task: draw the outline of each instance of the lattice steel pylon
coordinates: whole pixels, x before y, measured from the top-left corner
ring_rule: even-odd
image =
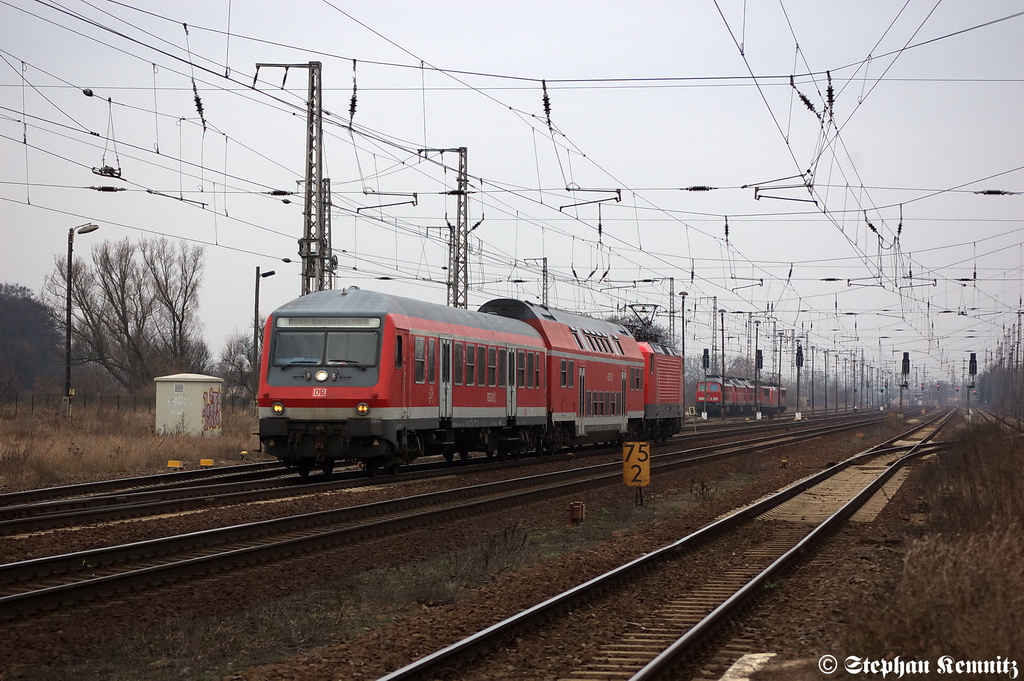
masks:
[[[447,305],[468,310],[469,250],[468,238],[470,230],[468,224],[468,197],[469,193],[468,182],[467,147],[441,149],[419,149],[418,153],[425,156],[430,153],[448,153],[457,152],[459,156],[459,168],[456,188],[446,193],[457,196],[457,217],[455,226],[448,222],[449,236],[449,261],[447,273],[448,298]]]
[[[329,197],[330,185],[323,175],[322,89],[321,62],[312,61],[307,64],[256,64],[256,78],[261,67],[279,67],[285,69],[285,80],[289,68],[308,68],[307,129],[303,236],[298,241],[298,252],[302,262],[302,284],[301,295],[332,288],[333,282],[334,261],[332,256],[329,217],[330,203]]]
[[[456,192],[457,200],[457,217],[456,224],[452,230],[451,237],[449,273],[451,280],[448,305],[457,308],[468,309],[468,274],[469,270],[468,219],[468,186],[467,163],[467,148],[462,146],[458,149],[459,159],[459,167]]]

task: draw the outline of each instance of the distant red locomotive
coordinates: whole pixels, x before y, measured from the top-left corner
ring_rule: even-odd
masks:
[[[712,376],[708,376],[706,381],[698,382],[695,393],[695,405],[698,412],[706,410],[711,416],[755,414],[759,405],[761,413],[771,416],[784,412],[787,406],[786,388],[773,383],[761,383],[756,386],[753,380],[743,378]],[[760,402],[756,397],[756,390],[760,390]]]
[[[468,456],[470,450],[502,455],[537,450],[547,452],[577,443],[618,441],[626,437],[666,437],[680,430],[682,407],[682,358],[666,347],[637,343],[628,330],[616,324],[512,299],[493,300],[475,312],[352,288],[308,294],[277,309],[266,322],[259,394],[259,439],[268,452],[307,475],[316,464],[329,473],[338,461],[361,461],[371,474],[382,465],[392,470],[423,455]]]

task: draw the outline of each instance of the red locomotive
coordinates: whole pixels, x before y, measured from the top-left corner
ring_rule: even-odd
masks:
[[[756,413],[759,404],[761,413],[770,417],[785,411],[787,407],[786,388],[774,383],[761,383],[755,386],[755,382],[751,379],[715,376],[708,376],[706,381],[698,382],[695,393],[695,406],[698,412],[706,410],[709,415],[716,416],[721,415],[732,416]],[[756,398],[756,390],[760,390],[760,402]]]
[[[475,312],[352,288],[314,293],[289,302],[271,314],[265,328],[258,404],[260,441],[268,452],[307,475],[315,464],[330,473],[337,461],[361,461],[371,474],[382,465],[391,470],[422,455],[467,456],[470,451],[484,451],[488,456],[551,451],[578,443],[618,441],[627,437],[666,437],[680,430],[682,409],[682,358],[667,347],[637,343],[629,331],[617,324],[513,299],[493,300]]]

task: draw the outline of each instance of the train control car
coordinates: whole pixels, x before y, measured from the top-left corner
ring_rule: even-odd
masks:
[[[547,429],[547,349],[540,333],[528,324],[512,319],[351,288],[313,293],[287,303],[269,316],[265,328],[258,402],[260,440],[267,452],[307,475],[316,464],[329,474],[337,461],[360,461],[371,474],[381,466],[393,469],[422,455],[443,454],[448,458],[474,450],[493,454],[500,449],[538,441]]]
[[[645,399],[644,408],[645,412],[643,424],[639,424],[641,432],[637,434],[640,439],[664,440],[679,432],[682,428],[684,393],[683,370],[683,357],[671,347],[655,343],[641,342],[639,346],[645,362],[645,370],[639,378],[643,383]]]

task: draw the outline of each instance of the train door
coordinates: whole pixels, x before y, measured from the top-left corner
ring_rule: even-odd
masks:
[[[516,364],[516,358],[517,354],[515,348],[509,347],[507,349],[506,398],[506,418],[510,421],[516,418],[517,414],[517,390],[516,383],[517,379]]]
[[[440,336],[440,371],[439,394],[439,419],[444,420],[451,420],[453,413],[452,374],[452,337]]]
[[[585,418],[588,401],[587,401],[588,395],[586,389],[586,375],[585,366],[579,366],[578,387],[578,398],[576,422],[576,435],[581,436],[585,434]]]
[[[409,417],[409,409],[412,399],[412,389],[413,383],[410,373],[414,364],[406,354],[406,345],[411,346],[413,342],[413,336],[407,337],[399,333],[396,338],[396,368],[400,371],[401,377],[401,397],[400,418],[406,421]]]
[[[620,432],[627,432],[628,426],[628,411],[626,403],[627,391],[627,372],[623,370],[621,373],[621,383],[620,392],[618,400],[618,414],[620,418]]]

